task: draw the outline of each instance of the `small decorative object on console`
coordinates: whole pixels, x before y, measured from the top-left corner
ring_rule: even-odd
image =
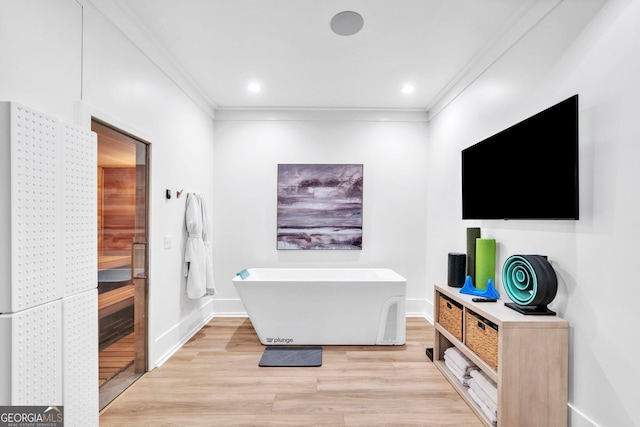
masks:
[[[462,293],[472,295],[479,297],[492,298],[496,299],[500,298],[500,295],[496,288],[495,288],[493,279],[489,279],[487,282],[486,289],[478,289],[474,287],[472,278],[469,276],[466,277],[465,283],[459,292]]]
[[[513,302],[505,305],[523,314],[530,315],[555,315],[556,313],[547,308],[547,304],[551,303],[557,294],[557,276],[546,256],[536,255],[513,255],[506,260],[503,269],[503,284],[506,292]]]

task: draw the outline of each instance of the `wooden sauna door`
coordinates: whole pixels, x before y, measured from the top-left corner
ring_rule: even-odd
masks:
[[[100,410],[104,407],[142,375],[147,370],[148,256],[147,242],[148,232],[148,177],[149,165],[148,144],[135,137],[94,119],[92,123],[92,130],[98,134],[98,198],[97,202],[98,216],[98,294]]]

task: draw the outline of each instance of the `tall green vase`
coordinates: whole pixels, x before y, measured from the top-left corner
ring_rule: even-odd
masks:
[[[476,241],[476,256],[475,287],[482,290],[486,289],[488,280],[493,279],[494,284],[495,282],[496,243],[496,240],[487,238],[478,238]]]

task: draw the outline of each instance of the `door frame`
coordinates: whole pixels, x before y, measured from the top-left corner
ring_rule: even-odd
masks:
[[[151,210],[150,198],[151,154],[151,143],[135,134],[126,130],[121,127],[101,118],[98,115],[90,114],[89,128],[95,122],[114,131],[145,145],[145,162],[146,166],[145,183],[145,192],[144,196],[146,205],[145,212],[145,241],[136,244],[144,243],[144,278],[135,278],[132,273],[132,281],[140,280],[144,280],[142,295],[137,292],[138,286],[136,286],[136,293],[134,297],[134,303],[136,308],[140,303],[141,296],[143,301],[142,308],[142,316],[144,320],[143,327],[143,336],[141,340],[136,336],[134,365],[137,373],[143,374],[149,371],[149,289],[150,277],[149,273],[150,261],[149,243]],[[139,359],[138,349],[143,351],[142,359]],[[134,323],[137,316],[135,311],[139,311],[134,308]],[[133,261],[134,256],[132,252],[132,269],[134,268]],[[143,348],[139,347],[142,342]],[[142,372],[137,371],[142,368]]]

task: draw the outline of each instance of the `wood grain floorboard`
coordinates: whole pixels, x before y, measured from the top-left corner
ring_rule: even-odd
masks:
[[[480,421],[425,355],[425,347],[433,347],[433,327],[423,318],[407,318],[406,346],[323,346],[323,362],[321,367],[258,367],[265,346],[261,345],[249,320],[245,318],[214,318],[162,366],[146,374],[105,409],[100,416],[100,427],[119,426],[305,426],[326,427],[335,426],[434,426],[481,427]]]

